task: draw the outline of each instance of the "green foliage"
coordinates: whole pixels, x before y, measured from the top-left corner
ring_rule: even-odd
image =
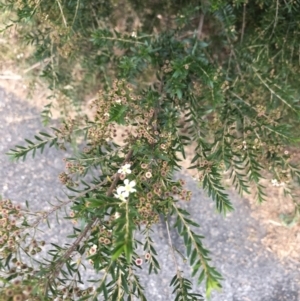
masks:
[[[182,301],[188,300],[189,301],[199,301],[203,300],[201,295],[193,293],[188,292],[191,290],[192,290],[192,283],[187,279],[181,277],[180,272],[173,277],[173,278],[170,285],[174,286],[175,287],[173,293],[177,294],[175,300]]]
[[[188,218],[189,214],[188,212],[180,208],[173,204],[177,217],[176,222],[174,226],[178,232],[183,238],[187,251],[187,256],[189,259],[190,265],[193,269],[192,276],[195,277],[200,271],[197,281],[199,285],[206,278],[206,284],[207,296],[210,296],[211,290],[221,288],[220,280],[222,280],[222,276],[215,270],[215,268],[209,265],[210,258],[209,257],[209,251],[204,248],[201,241],[204,237],[199,235],[192,231],[190,227],[198,227],[200,226]]]
[[[173,173],[181,169],[181,156],[190,160],[190,168],[196,171],[196,179],[216,204],[216,209],[224,215],[233,209],[223,181],[228,180],[240,194],[255,190],[258,202],[265,201],[267,194],[262,179],[272,176],[274,186],[283,186],[287,197],[292,198],[295,204],[295,213],[286,224],[297,223],[300,212],[298,189],[300,181],[300,170],[293,149],[299,142],[299,111],[300,1],[235,0],[189,1],[119,1],[65,0],[45,1],[21,0],[17,1],[3,0],[0,4],[2,9],[11,10],[15,15],[6,28],[27,26],[30,30],[22,34],[23,41],[34,46],[35,52],[29,60],[30,64],[47,59],[48,63],[39,74],[49,85],[51,103],[44,107],[42,118],[44,126],[51,124],[51,112],[56,105],[74,104],[77,110],[75,117],[66,109],[59,129],[52,127],[53,133],[42,131],[31,140],[25,139],[26,146],[18,145],[7,154],[13,159],[25,159],[29,152],[34,156],[38,148],[42,152],[47,145],[63,149],[73,145],[74,154],[66,160],[66,169],[58,177],[72,194],[48,211],[35,213],[12,204],[10,200],[1,201],[1,242],[0,275],[3,282],[0,292],[8,300],[23,300],[26,294],[28,300],[83,300],[147,300],[137,272],[139,268],[147,266],[149,273],[159,273],[160,268],[153,238],[152,226],[163,217],[166,221],[171,214],[176,220],[172,228],[178,232],[186,248],[186,253],[182,254],[173,248],[168,223],[167,228],[173,253],[175,275],[171,282],[175,300],[202,300],[201,294],[192,293],[192,284],[179,269],[178,260],[188,261],[198,284],[205,282],[206,297],[210,297],[212,290],[221,288],[222,277],[210,263],[210,253],[203,245],[202,236],[196,233],[199,226],[181,206],[182,202],[191,200],[191,192],[186,190],[184,181],[173,181]],[[69,237],[75,240],[70,245],[54,245],[43,260],[34,259],[44,242],[36,241],[30,230],[37,230],[41,222],[62,208],[66,208],[66,218],[75,224]],[[92,280],[93,286],[80,287],[82,269],[88,264],[96,270],[98,279]],[[86,117],[81,111],[85,97],[96,92]],[[23,255],[33,259],[30,266],[22,260]],[[187,148],[192,149],[193,159],[186,156]],[[18,215],[18,222],[13,224],[10,215]],[[118,131],[123,133],[122,141],[116,139]],[[92,181],[85,177],[94,171]],[[144,238],[141,242],[137,238],[138,233]]]

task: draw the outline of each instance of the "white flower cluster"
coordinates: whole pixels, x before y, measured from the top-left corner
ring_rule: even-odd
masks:
[[[24,55],[25,54],[21,53],[16,56],[18,60],[19,59],[23,58]]]
[[[277,187],[282,186],[286,185],[285,184],[284,182],[280,182],[280,183],[276,180],[278,179],[272,179],[271,181],[272,185]]]
[[[117,192],[114,196],[124,202],[126,202],[128,197],[130,193],[136,192],[136,190],[134,187],[136,186],[136,182],[134,181],[130,181],[127,179],[125,179],[124,182],[124,186],[120,186],[117,188]],[[130,169],[131,165],[129,164],[125,164],[125,165],[121,167],[118,171],[118,173],[119,173],[126,176],[127,174],[131,174],[131,170]]]

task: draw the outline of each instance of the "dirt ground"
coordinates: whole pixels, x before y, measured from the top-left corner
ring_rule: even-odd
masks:
[[[288,226],[283,222],[281,217],[293,215],[294,209],[294,205],[292,200],[284,195],[283,187],[277,187],[272,185],[270,175],[265,174],[266,179],[261,180],[261,184],[266,187],[267,197],[267,201],[261,204],[257,203],[255,199],[255,189],[250,189],[250,195],[244,194],[244,198],[246,198],[251,207],[251,216],[256,219],[259,224],[263,224],[267,232],[265,236],[261,241],[268,251],[276,255],[280,260],[289,259],[296,262],[300,262],[300,223],[292,223]],[[187,158],[182,164],[188,174],[195,176],[195,170],[187,169],[190,161],[193,156],[192,149],[187,151]],[[234,190],[230,185],[230,181],[225,181],[229,188],[229,189]],[[254,239],[255,235],[250,235],[249,239]]]

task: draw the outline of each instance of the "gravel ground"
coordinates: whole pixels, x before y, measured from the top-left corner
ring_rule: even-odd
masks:
[[[242,199],[235,194],[231,194],[231,198],[236,210],[225,218],[216,213],[213,202],[198,188],[196,183],[189,177],[185,175],[180,175],[187,183],[187,188],[193,192],[192,202],[183,205],[192,212],[192,216],[201,226],[200,231],[205,237],[204,244],[212,253],[213,263],[225,278],[222,291],[213,293],[211,301],[300,301],[300,264],[291,261],[281,262],[271,253],[264,248],[260,241],[265,236],[265,231],[261,223],[250,216],[250,207],[246,199]],[[30,138],[39,131],[41,127],[39,111],[1,89],[0,90],[0,193],[1,195],[23,205],[26,199],[34,210],[51,208],[47,201],[54,202],[56,196],[63,197],[62,187],[59,182],[57,176],[63,169],[63,153],[58,152],[54,149],[46,149],[43,155],[38,154],[34,160],[29,158],[24,162],[11,163],[5,153],[16,144],[22,144],[24,138]],[[161,274],[148,276],[146,272],[147,266],[141,274],[141,278],[146,288],[149,301],[163,300],[168,301],[173,300],[169,286],[170,280],[175,273],[174,264],[171,259],[165,225],[161,223],[155,227],[155,240],[162,269]],[[48,229],[47,225],[44,226],[46,240],[58,243],[65,235],[70,233],[71,226],[64,220],[59,227]],[[172,238],[176,247],[180,250],[184,250],[181,238],[173,231]],[[182,265],[185,277],[190,277],[190,267]],[[195,287],[196,292],[204,292],[202,287]],[[86,277],[93,277],[91,271],[86,273]]]

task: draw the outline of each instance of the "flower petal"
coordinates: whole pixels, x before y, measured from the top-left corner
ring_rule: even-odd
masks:
[[[130,182],[129,185],[131,187],[132,187],[136,186],[136,182],[134,180]]]
[[[126,190],[127,189],[123,186],[119,186],[117,189],[117,194],[120,194]]]
[[[129,196],[129,191],[124,191],[122,194],[125,198]]]

